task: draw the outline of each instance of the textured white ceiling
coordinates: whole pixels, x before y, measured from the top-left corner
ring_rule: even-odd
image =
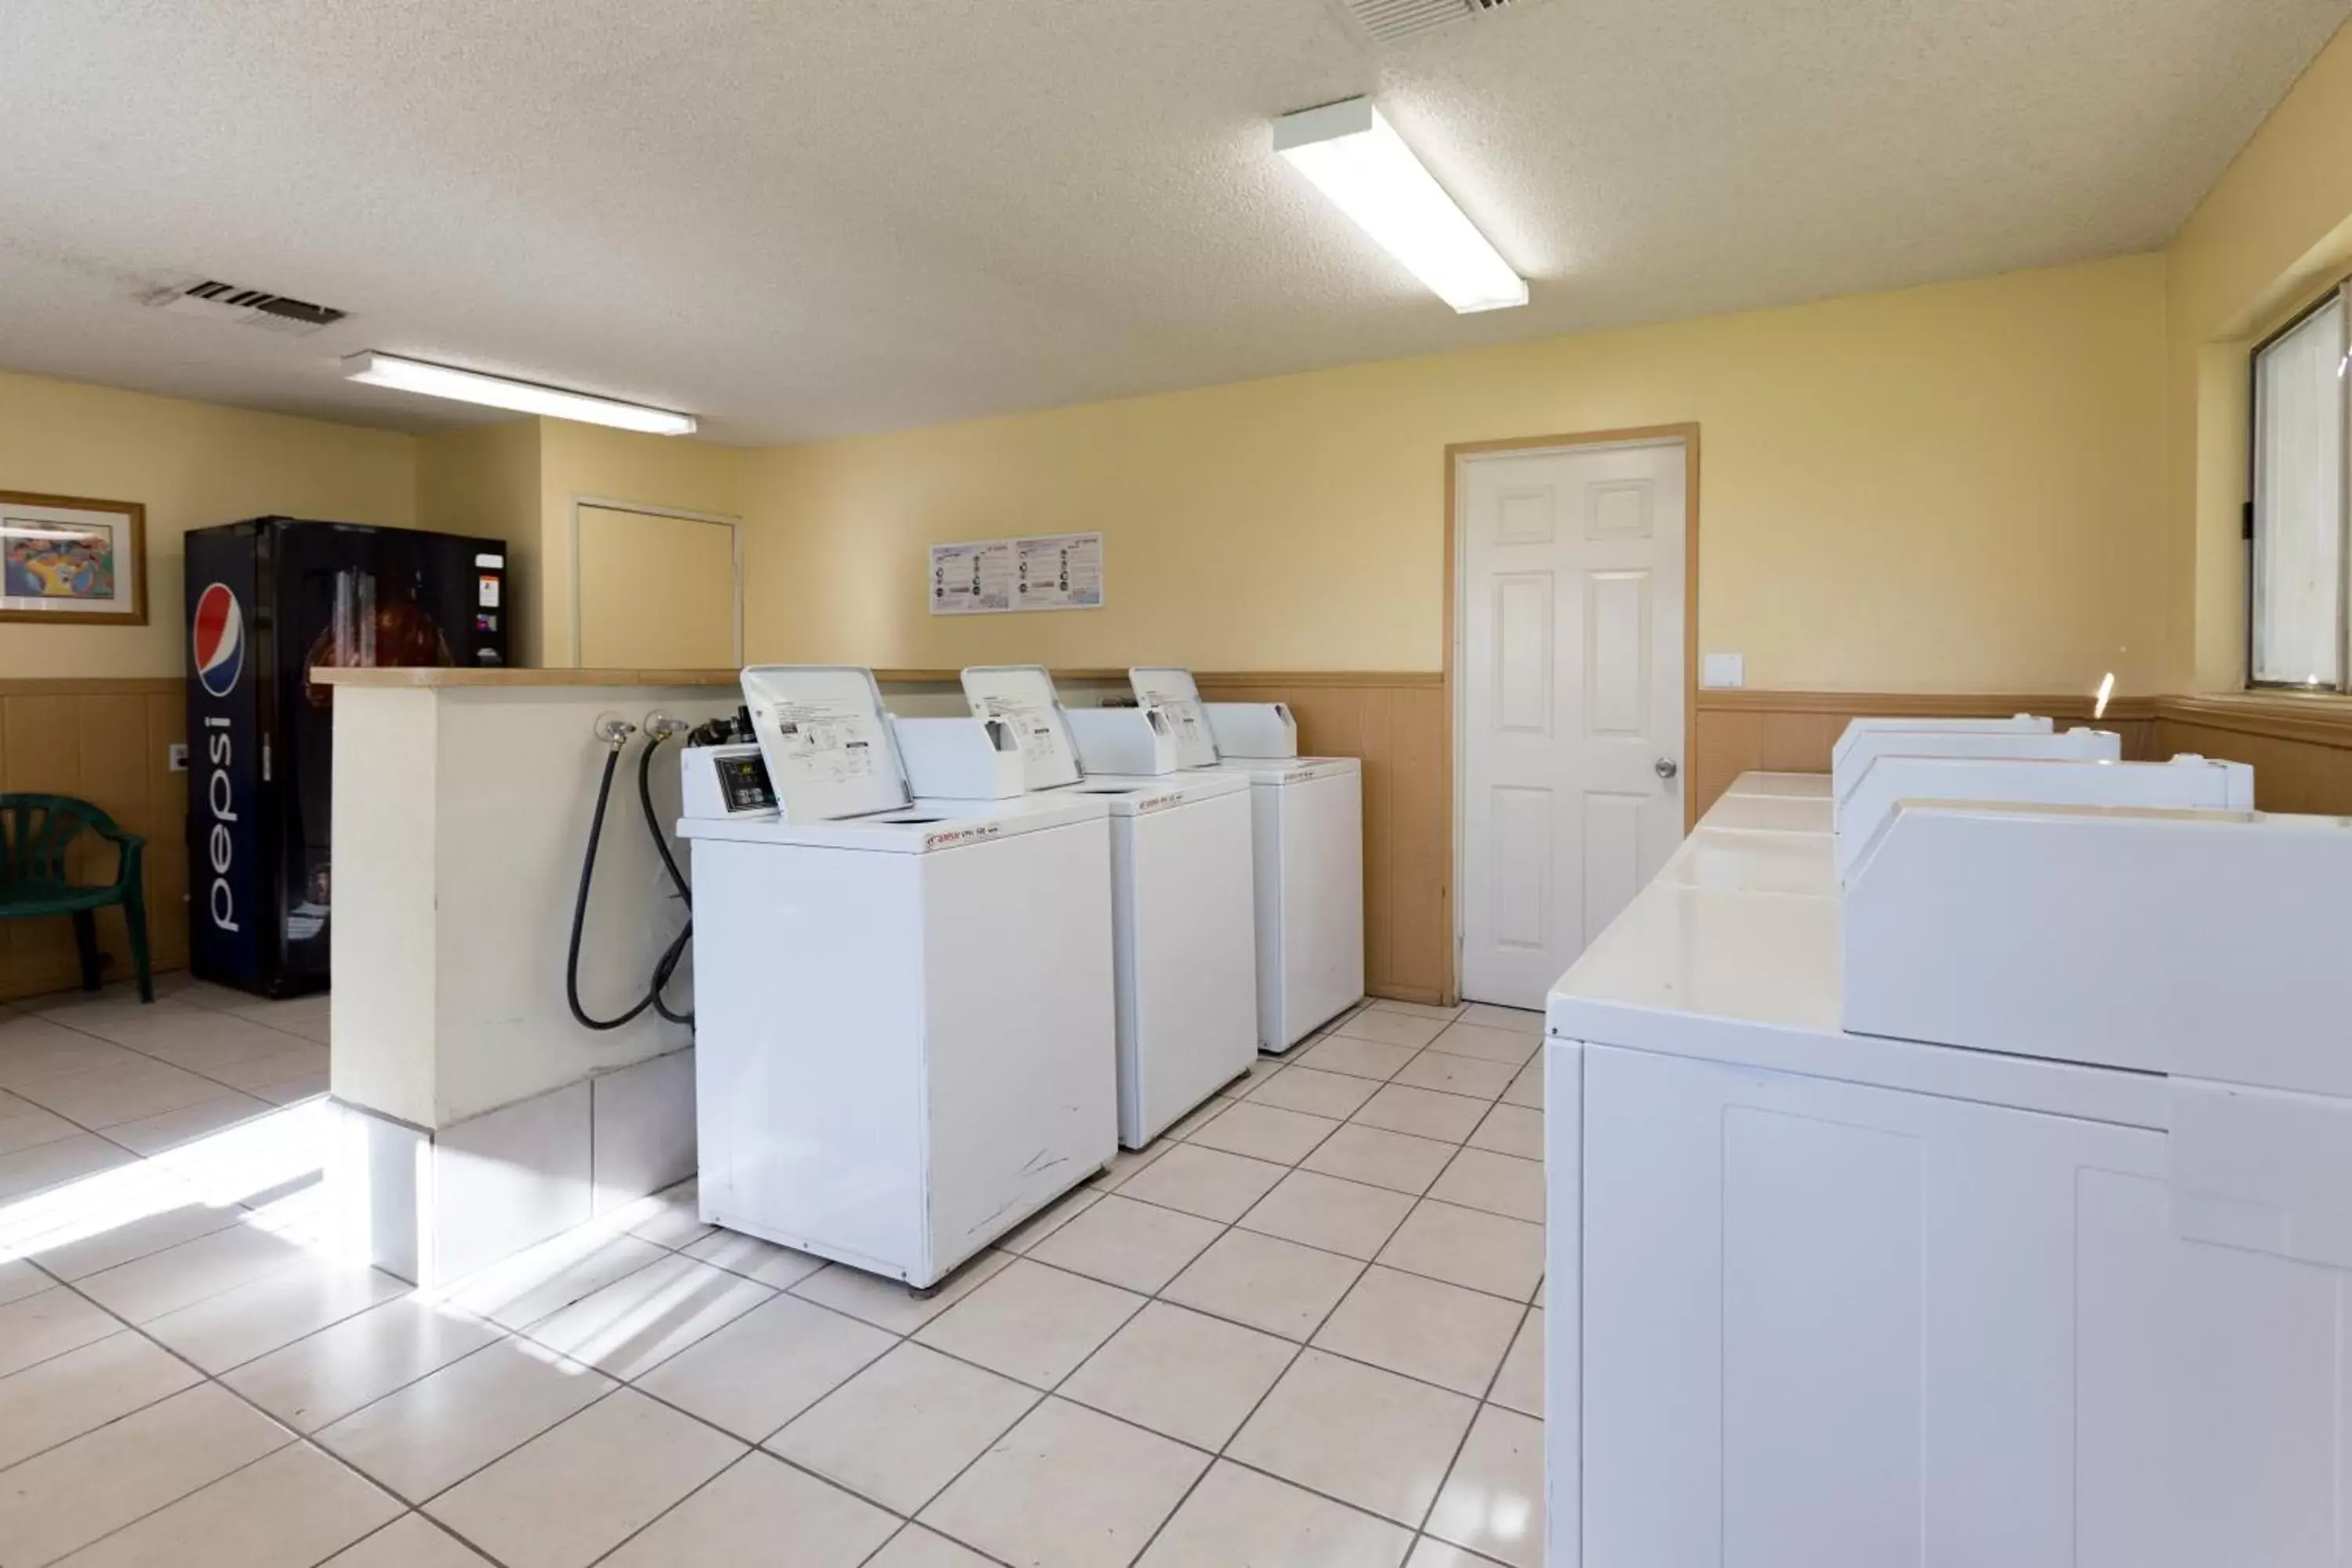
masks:
[[[1331,0],[5,0],[0,26],[0,367],[417,429],[467,418],[447,405],[341,383],[335,359],[368,346],[674,406],[700,414],[718,439],[764,442],[887,427],[2081,259],[2160,246],[2347,12],[2352,0],[1535,0],[1376,49]],[[1532,284],[1528,308],[1458,319],[1375,250],[1266,149],[1271,118],[1367,89]],[[349,322],[295,340],[141,309],[140,289],[201,274],[348,309]]]

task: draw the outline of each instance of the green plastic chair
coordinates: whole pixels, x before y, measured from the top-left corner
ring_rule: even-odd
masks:
[[[94,991],[100,985],[101,958],[96,937],[95,910],[114,904],[122,908],[141,1001],[153,1001],[142,873],[145,838],[120,828],[100,807],[79,799],[41,794],[0,794],[0,920],[69,916],[73,921],[84,990]],[[87,830],[118,846],[118,862],[113,881],[104,885],[76,883],[69,879],[66,865],[68,848]]]

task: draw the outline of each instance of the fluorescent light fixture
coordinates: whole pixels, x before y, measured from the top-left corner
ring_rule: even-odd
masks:
[[[344,376],[355,382],[500,408],[666,436],[691,435],[698,426],[691,416],[369,351],[349,355],[342,362]]]
[[[1274,123],[1273,147],[1301,171],[1357,225],[1459,313],[1525,305],[1528,286],[1473,225],[1367,98],[1356,98],[1286,115]]]
[[[2103,719],[2114,690],[2115,676],[2111,671],[2105,676],[2097,690],[2093,718],[2095,721]]]

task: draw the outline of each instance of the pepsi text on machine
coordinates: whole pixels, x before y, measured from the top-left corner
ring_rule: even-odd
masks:
[[[191,534],[188,561],[188,716],[192,769],[187,814],[191,957],[205,976],[236,984],[256,984],[263,974],[261,879],[269,870],[260,826],[264,765],[257,615],[263,613],[248,551],[243,553],[203,534]]]
[[[213,928],[226,933],[238,933],[235,891],[230,878],[236,864],[235,826],[239,819],[230,774],[236,760],[235,737],[228,714],[205,714],[201,751],[205,771],[200,792],[211,826],[203,836],[203,869],[208,873],[204,910]],[[192,653],[198,681],[208,695],[224,700],[234,694],[244,660],[243,614],[237,597],[225,584],[212,583],[198,596],[191,631]]]

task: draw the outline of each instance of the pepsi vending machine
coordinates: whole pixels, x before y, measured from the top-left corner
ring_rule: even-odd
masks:
[[[310,679],[319,667],[504,666],[509,657],[504,542],[417,531],[268,517],[192,531],[186,535],[185,595],[190,636],[188,677],[190,970],[200,978],[275,998],[323,988],[328,984],[331,900],[331,687]]]

